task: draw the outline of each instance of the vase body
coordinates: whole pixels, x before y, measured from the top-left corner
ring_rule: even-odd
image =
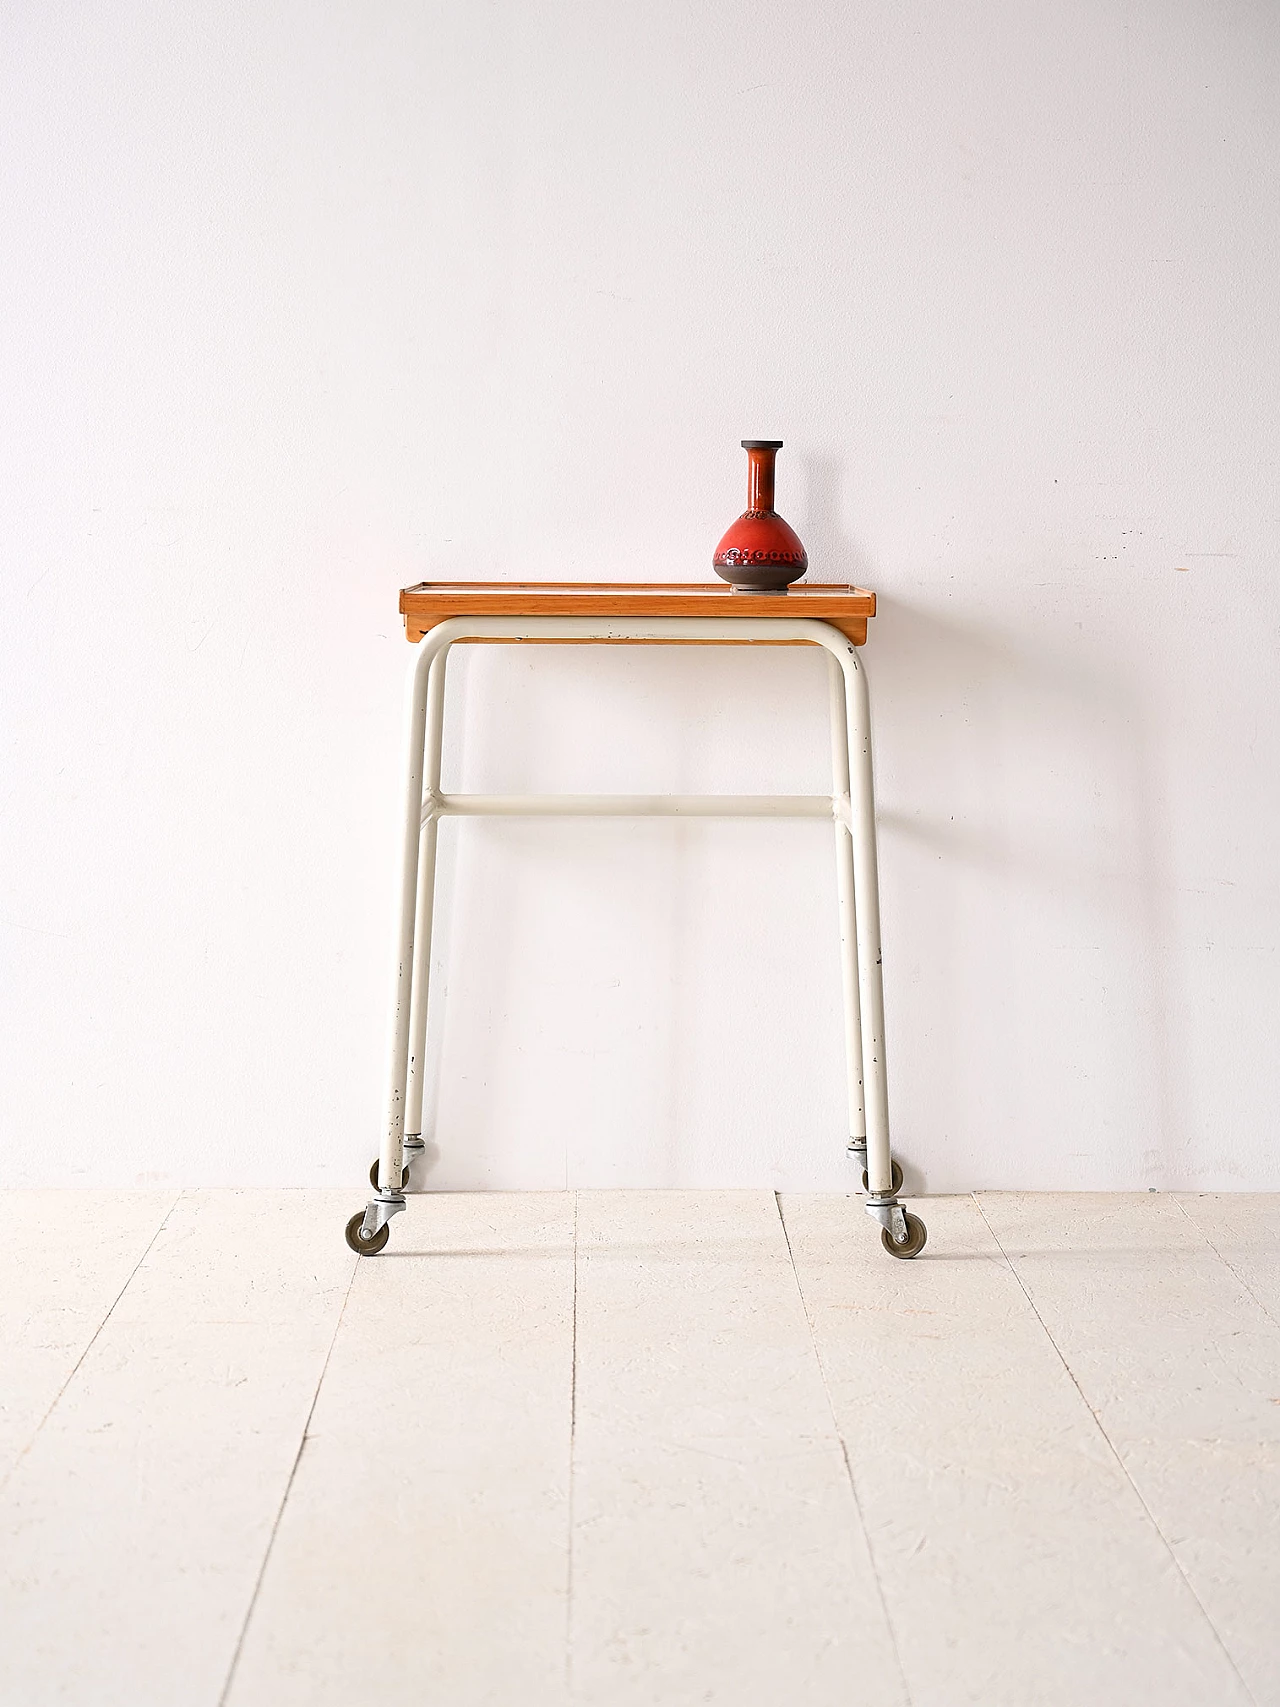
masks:
[[[775,459],[783,441],[741,441],[748,454],[748,508],[722,537],[713,559],[714,570],[738,592],[782,592],[805,573],[808,565],[807,555],[799,537],[774,509]]]

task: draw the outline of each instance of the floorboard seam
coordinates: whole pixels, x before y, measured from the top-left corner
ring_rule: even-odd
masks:
[[[1102,1440],[1140,1504],[1174,1567],[1201,1613],[1231,1671],[1237,1678],[1247,1700],[1258,1707],[1257,1700],[1235,1661],[1173,1548],[1115,1445],[1044,1320],[1027,1287],[987,1217],[977,1192],[971,1194],[979,1213],[991,1236],[1093,1422]]]
[[[296,1453],[270,1531],[224,1684],[218,1699],[218,1707],[225,1707],[242,1653],[247,1631],[259,1596],[286,1504],[293,1487],[309,1433],[320,1391],[344,1317],[359,1266],[364,1259],[356,1257],[307,1412]]]
[[[820,1348],[797,1268],[782,1203],[781,1193],[776,1191],[773,1195],[796,1287],[827,1402],[832,1428],[838,1443],[854,1507],[863,1536],[871,1569],[902,1688],[905,1707],[912,1707],[912,1699],[904,1668],[896,1630],[888,1608],[879,1571],[858,1492],[846,1441],[840,1428]]]
[[[1276,1318],[1263,1299],[1259,1297],[1247,1280],[1218,1248],[1210,1237],[1177,1195],[1173,1194],[1174,1202],[1196,1232],[1252,1300],[1261,1312],[1274,1327],[1280,1328],[1280,1319]]]
[[[99,1338],[137,1273],[159,1237],[184,1193],[180,1190],[174,1196],[151,1237],[72,1368],[62,1383],[24,1446],[0,1481],[0,1494],[4,1491],[21,1464],[36,1442],[52,1414]]]
[[[566,1564],[565,1657],[565,1684],[567,1696],[571,1699],[573,1686],[573,1658],[572,1635],[574,1576],[574,1542],[575,1536],[574,1511],[577,1387],[578,1266],[578,1237],[579,1193],[573,1193],[573,1274],[571,1343],[570,1426],[567,1501],[568,1534]]]

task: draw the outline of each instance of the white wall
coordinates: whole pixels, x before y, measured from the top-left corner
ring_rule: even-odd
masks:
[[[778,504],[807,542],[816,579],[863,581],[882,601],[867,652],[877,718],[892,1109],[912,1187],[1278,1187],[1280,964],[1279,260],[1280,10],[1272,0],[913,0],[812,4],[344,0],[7,5],[0,68],[0,493],[3,864],[2,1179],[198,1182],[360,1181],[375,1147],[381,1090],[401,680],[407,661],[395,591],[424,576],[709,579],[712,546],[743,503],[743,435],[783,436]],[[830,832],[809,825],[469,825],[445,830],[437,1011],[439,1185],[690,1184],[846,1187]],[[824,677],[816,655],[473,651],[456,674],[452,779],[464,787],[803,790],[825,786]]]

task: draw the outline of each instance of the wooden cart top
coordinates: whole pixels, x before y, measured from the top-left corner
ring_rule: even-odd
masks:
[[[625,617],[775,617],[817,619],[830,623],[857,646],[866,641],[868,619],[875,614],[875,593],[850,585],[797,583],[782,593],[737,593],[724,583],[532,583],[528,582],[426,582],[402,589],[399,602],[408,640],[417,643],[429,629],[451,617],[558,615]]]

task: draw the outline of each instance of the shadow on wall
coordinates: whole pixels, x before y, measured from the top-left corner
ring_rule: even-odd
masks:
[[[841,464],[815,457],[806,463],[810,500],[804,533],[819,579],[877,585],[878,611],[867,652],[875,722],[885,950],[888,1052],[895,1145],[903,1157],[909,1189],[1174,1187],[1199,1182],[1187,1116],[1187,1094],[1166,974],[1174,924],[1167,820],[1158,782],[1158,756],[1133,684],[1089,653],[1073,619],[1047,619],[1035,569],[1012,568],[1000,613],[940,614],[937,587],[917,603],[882,593],[883,580],[841,528]],[[944,596],[962,610],[964,577],[957,573]]]

